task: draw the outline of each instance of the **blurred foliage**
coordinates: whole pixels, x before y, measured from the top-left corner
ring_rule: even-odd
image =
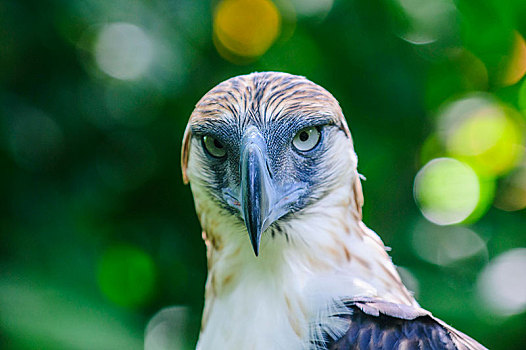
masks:
[[[526,119],[526,2],[522,0],[253,0],[196,1],[192,0],[3,0],[0,5],[0,186],[3,199],[0,203],[0,349],[142,349],[146,325],[156,312],[170,305],[183,305],[157,315],[150,324],[151,334],[161,331],[155,325],[169,318],[179,325],[170,331],[175,348],[192,347],[197,337],[206,275],[205,251],[189,188],[183,185],[178,162],[182,133],[194,105],[207,90],[229,77],[254,71],[275,70],[303,75],[329,89],[340,102],[351,127],[360,161],[359,171],[366,176],[364,219],[393,248],[392,257],[423,306],[492,349],[522,349],[526,341],[526,286],[525,275],[526,215],[526,165],[524,157],[524,127]],[[448,164],[432,174],[416,175],[429,162]],[[149,337],[149,349],[164,348]],[[413,200],[414,177],[427,179],[417,183]]]

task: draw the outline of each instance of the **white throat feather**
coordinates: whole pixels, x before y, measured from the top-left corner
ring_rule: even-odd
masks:
[[[242,221],[235,217],[226,214],[215,204],[209,201],[202,186],[192,184],[196,207],[202,226],[208,253],[208,276],[205,295],[206,300],[198,349],[307,349],[322,341],[324,333],[336,339],[347,331],[348,323],[333,315],[344,315],[350,312],[341,300],[356,297],[379,297],[387,301],[411,305],[418,305],[410,293],[405,289],[380,238],[361,222],[355,198],[357,175],[355,167],[346,167],[344,176],[349,179],[319,200],[303,210],[293,214],[269,228],[262,237],[260,257],[255,257]],[[190,172],[195,168],[191,161],[188,168]]]

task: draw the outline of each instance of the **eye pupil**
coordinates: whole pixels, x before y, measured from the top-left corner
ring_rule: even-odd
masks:
[[[319,142],[321,137],[320,128],[318,127],[307,127],[297,132],[292,142],[292,143],[296,150],[303,152],[309,151],[315,148]]]
[[[208,154],[216,158],[222,158],[226,155],[226,151],[225,147],[222,143],[212,136],[207,135],[202,138],[202,142],[204,147]]]
[[[224,146],[216,139],[214,139],[213,142],[215,147],[216,147],[220,149],[222,149]]]

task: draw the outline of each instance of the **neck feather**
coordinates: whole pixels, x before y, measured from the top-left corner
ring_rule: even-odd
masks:
[[[346,313],[341,300],[361,296],[369,296],[403,304],[418,305],[403,285],[380,238],[361,221],[356,203],[348,193],[354,190],[351,184],[334,191],[315,204],[285,221],[273,226],[263,234],[259,257],[254,256],[246,231],[241,223],[221,213],[218,208],[199,206],[199,191],[194,190],[199,218],[204,229],[203,236],[207,245],[208,267],[209,271],[205,295],[205,307],[199,344],[199,349],[244,348],[277,348],[302,349],[323,330],[331,332],[336,336],[346,331],[328,317],[336,313]]]

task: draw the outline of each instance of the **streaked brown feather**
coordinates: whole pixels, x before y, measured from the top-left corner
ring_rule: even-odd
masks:
[[[350,132],[338,102],[327,90],[303,77],[277,72],[263,72],[234,77],[221,83],[205,94],[197,104],[191,116],[183,138],[181,161],[184,182],[188,183],[187,170],[192,126],[202,124],[208,121],[224,121],[233,125],[244,125],[255,118],[257,122],[275,120],[309,114],[317,114],[321,110],[326,111],[325,117],[330,117],[333,123],[342,129],[351,141],[352,140]]]

